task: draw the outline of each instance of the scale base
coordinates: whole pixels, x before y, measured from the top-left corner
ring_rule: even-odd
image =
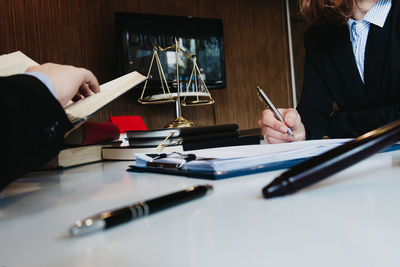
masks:
[[[196,125],[192,122],[180,116],[173,121],[168,124],[165,128],[176,128],[191,127],[195,127]]]

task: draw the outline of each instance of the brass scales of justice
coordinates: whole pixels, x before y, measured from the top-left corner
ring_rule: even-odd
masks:
[[[165,128],[171,128],[194,127],[194,123],[186,119],[182,115],[181,106],[193,106],[213,104],[215,101],[211,96],[204,80],[200,74],[201,73],[196,60],[196,54],[190,54],[184,51],[180,46],[176,38],[175,39],[175,44],[165,48],[163,48],[153,43],[153,54],[147,75],[147,80],[146,80],[140,97],[137,101],[142,104],[162,104],[175,102],[176,110],[176,119],[169,123]],[[176,69],[176,83],[177,93],[171,93],[161,63],[158,53],[163,52],[170,51],[175,49]],[[179,76],[179,53],[181,53],[192,61],[193,65],[192,71],[185,92],[181,88]],[[151,76],[150,74],[155,60],[157,69],[160,78],[162,93],[154,95],[145,96],[148,80]],[[194,91],[190,93],[189,88],[193,87],[194,82]]]

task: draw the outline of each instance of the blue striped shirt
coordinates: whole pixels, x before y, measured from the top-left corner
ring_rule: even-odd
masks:
[[[364,69],[365,49],[369,31],[370,25],[371,23],[378,26],[382,28],[385,22],[392,5],[392,0],[379,0],[367,13],[362,20],[355,20],[351,18],[349,19],[348,23],[350,35],[350,40],[352,44],[353,51],[358,70],[361,78],[364,83]]]

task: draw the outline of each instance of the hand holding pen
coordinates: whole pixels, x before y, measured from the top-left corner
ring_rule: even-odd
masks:
[[[304,126],[301,121],[300,115],[298,113],[295,109],[277,109],[272,103],[263,90],[258,87],[257,92],[260,98],[263,102],[267,108],[267,109],[263,111],[261,120],[258,122],[265,140],[269,143],[279,143],[296,141],[305,140],[305,130]]]

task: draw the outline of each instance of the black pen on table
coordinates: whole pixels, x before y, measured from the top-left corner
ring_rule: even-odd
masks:
[[[263,188],[262,193],[265,198],[270,198],[290,194],[324,179],[335,173],[344,169],[382,150],[392,145],[400,140],[400,119],[362,135],[346,143],[319,155],[302,162],[283,173],[269,184]]]
[[[285,122],[283,117],[276,107],[274,106],[272,102],[265,93],[260,87],[257,87],[257,93],[261,101],[264,103],[266,107],[271,109],[275,117],[285,125],[287,126]],[[294,137],[293,131],[292,131],[290,127],[288,127],[287,133],[293,137]]]
[[[69,231],[71,235],[78,235],[85,234],[100,230],[107,229],[132,220],[155,213],[168,208],[200,197],[205,195],[214,188],[210,185],[200,185],[196,186],[190,187],[180,191],[145,201],[138,202],[127,206],[107,211],[94,215],[82,220],[78,221],[71,227]]]

